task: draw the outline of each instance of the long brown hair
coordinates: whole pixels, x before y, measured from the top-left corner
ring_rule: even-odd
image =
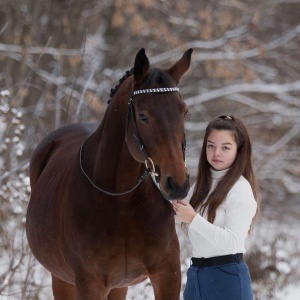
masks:
[[[216,210],[222,203],[225,200],[226,196],[232,187],[240,177],[241,175],[245,177],[251,185],[255,199],[257,203],[257,213],[259,209],[258,187],[252,165],[252,148],[250,138],[247,129],[239,117],[235,116],[219,116],[211,121],[208,125],[206,129],[199,161],[197,179],[192,197],[190,203],[193,208],[199,210],[202,215],[205,210],[207,210],[208,221],[212,223],[214,222],[216,215]],[[218,183],[214,190],[205,202],[210,190],[212,181],[210,169],[211,167],[207,160],[206,154],[207,138],[213,130],[229,130],[233,135],[237,144],[237,157],[227,173]]]

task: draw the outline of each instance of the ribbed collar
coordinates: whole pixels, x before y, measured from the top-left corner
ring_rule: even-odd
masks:
[[[226,175],[229,170],[229,168],[224,170],[220,170],[222,171],[215,170],[211,168],[210,171],[211,171],[211,175],[212,179],[220,179]]]

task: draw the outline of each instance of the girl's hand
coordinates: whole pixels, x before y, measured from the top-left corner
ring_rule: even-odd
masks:
[[[192,206],[187,202],[183,200],[178,200],[180,201],[173,201],[172,206],[173,204],[173,208],[176,214],[182,222],[187,223],[191,223],[193,219],[196,215],[196,213]]]

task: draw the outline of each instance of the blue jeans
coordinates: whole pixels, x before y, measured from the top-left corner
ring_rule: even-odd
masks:
[[[187,272],[187,284],[183,296],[185,300],[253,300],[253,294],[250,275],[248,267],[246,263],[244,261],[240,262],[232,263],[217,266],[200,268],[192,265]]]

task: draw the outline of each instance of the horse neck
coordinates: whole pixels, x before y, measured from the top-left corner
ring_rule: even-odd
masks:
[[[121,192],[132,187],[136,183],[141,172],[142,165],[133,159],[129,152],[125,138],[125,133],[127,110],[128,103],[132,90],[132,79],[130,76],[121,86],[111,101],[107,109],[104,117],[101,123],[97,129],[88,139],[84,145],[84,152],[83,165],[87,167],[87,172],[95,184],[104,189],[117,192]]]

